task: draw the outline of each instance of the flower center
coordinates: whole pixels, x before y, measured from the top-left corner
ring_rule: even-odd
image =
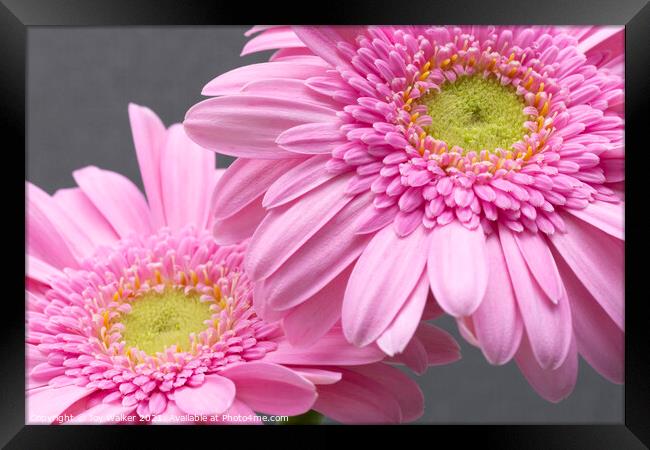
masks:
[[[426,129],[427,133],[436,139],[446,142],[449,148],[456,146],[462,148],[465,152],[486,150],[492,153],[496,148],[509,149],[516,142],[522,139],[525,133],[524,124],[526,117],[523,111],[525,105],[523,100],[511,86],[502,86],[494,77],[470,76],[460,78],[454,82],[445,82],[441,87],[440,92],[433,92],[422,99],[433,122]]]
[[[176,345],[178,351],[189,348],[191,344],[190,334],[200,332],[206,328],[205,321],[211,319],[210,302],[201,302],[198,294],[192,293],[184,294],[182,290],[174,288],[166,288],[161,294],[150,290],[132,303],[130,313],[124,315],[121,322],[124,327],[122,335],[128,346],[132,346],[144,351],[151,355],[163,351],[171,345]]]

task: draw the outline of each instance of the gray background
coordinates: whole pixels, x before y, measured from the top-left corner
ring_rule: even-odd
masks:
[[[28,28],[28,50],[27,179],[51,193],[60,188],[74,186],[70,172],[80,167],[94,165],[124,174],[141,186],[128,120],[127,105],[132,102],[152,108],[167,125],[182,120],[187,109],[201,99],[200,92],[204,84],[217,75],[241,65],[264,61],[269,53],[238,57],[245,41],[243,33],[248,27],[221,27],[53,28]],[[490,366],[478,350],[464,342],[451,319],[442,318],[436,323],[451,332],[462,345],[462,360],[451,365],[433,368],[417,379],[426,397],[425,413],[420,423],[621,423],[623,419],[623,387],[610,384],[581,360],[577,388],[570,397],[559,404],[551,404],[540,398],[529,386],[513,362],[501,367]],[[219,155],[218,166],[227,166],[232,159]]]

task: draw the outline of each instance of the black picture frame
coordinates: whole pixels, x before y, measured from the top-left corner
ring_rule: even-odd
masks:
[[[307,23],[311,24],[358,23],[393,24],[397,23],[548,24],[618,24],[626,26],[626,146],[631,149],[626,156],[626,303],[625,418],[621,425],[470,426],[466,425],[438,426],[433,430],[428,426],[372,427],[372,436],[382,437],[387,432],[407,435],[406,445],[436,445],[446,442],[502,448],[544,448],[634,449],[650,447],[650,360],[647,312],[648,297],[643,284],[646,268],[643,262],[646,229],[643,225],[645,201],[644,172],[650,150],[646,136],[648,95],[650,91],[650,4],[643,0],[624,0],[519,2],[512,0],[473,1],[461,0],[440,4],[424,0],[401,2],[310,2],[309,7],[285,6],[269,2],[248,6],[236,2],[212,1],[208,2],[171,0],[0,0],[0,116],[5,138],[10,137],[13,145],[5,147],[5,189],[16,202],[16,212],[24,205],[24,183],[18,166],[26,161],[16,157],[11,163],[8,155],[26,147],[26,58],[28,29],[40,26],[149,26],[275,23]],[[24,424],[24,304],[20,300],[20,266],[24,227],[14,209],[6,206],[4,244],[16,245],[14,257],[5,256],[5,280],[10,280],[11,291],[2,298],[0,370],[0,443],[7,448],[25,449],[48,448],[130,448],[137,436],[149,443],[145,448],[153,448],[154,438],[171,442],[177,439],[187,447],[202,439],[222,439],[224,435],[247,441],[253,434],[273,434],[282,439],[282,444],[314,442],[333,444],[369,427],[257,427],[257,433],[246,427],[154,427],[118,426],[50,427]],[[308,435],[311,440],[294,439],[295,433]]]

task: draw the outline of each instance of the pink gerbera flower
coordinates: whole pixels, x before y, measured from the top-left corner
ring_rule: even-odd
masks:
[[[514,357],[527,379],[542,396],[556,402],[570,393],[576,380],[578,352],[608,380],[623,381],[623,154],[623,30],[614,28],[480,27],[256,27],[251,32],[263,31],[246,45],[244,53],[280,47],[270,62],[238,68],[207,83],[202,94],[216,96],[190,108],[184,124],[190,137],[205,147],[240,158],[226,171],[216,195],[216,229],[225,240],[256,229],[247,253],[246,267],[264,301],[264,314],[282,318],[290,341],[296,329],[317,326],[321,334],[342,315],[343,331],[350,342],[362,346],[375,341],[389,354],[401,353],[416,330],[430,289],[443,310],[457,318],[463,335],[481,348],[491,364],[503,364]],[[342,276],[348,280],[341,299],[319,294]],[[318,308],[327,311],[310,317],[302,310]]]
[[[52,197],[28,182],[27,233],[27,423],[76,423],[117,422],[172,423],[216,422],[252,423],[255,412],[276,415],[297,415],[312,409],[343,422],[397,422],[413,420],[423,413],[422,395],[417,385],[399,370],[381,362],[386,357],[376,345],[358,348],[346,342],[339,327],[332,328],[311,346],[291,347],[278,323],[260,319],[253,310],[253,286],[242,265],[246,242],[226,247],[218,245],[210,232],[211,218],[209,195],[222,171],[215,169],[215,155],[192,143],[178,123],[167,130],[149,109],[131,104],[129,112],[147,200],[129,180],[116,173],[89,167],[73,172],[78,188],[60,190]],[[442,331],[422,324],[413,343],[415,357],[401,359],[421,371],[428,365],[457,360],[459,351],[453,339]]]

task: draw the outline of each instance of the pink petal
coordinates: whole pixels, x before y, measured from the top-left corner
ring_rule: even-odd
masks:
[[[573,390],[577,379],[578,365],[577,351],[576,347],[575,340],[571,339],[568,353],[563,363],[557,369],[545,369],[539,366],[539,365],[526,335],[524,333],[519,350],[515,356],[515,360],[517,364],[524,376],[537,393],[550,402],[556,403],[567,397]]]
[[[371,363],[382,360],[385,356],[382,351],[374,345],[363,347],[356,347],[346,341],[340,329],[334,328],[319,339],[316,343],[309,347],[294,347],[287,341],[280,341],[276,350],[265,355],[264,361],[282,364],[307,365],[355,365]]]
[[[74,220],[89,238],[95,246],[114,244],[119,238],[115,231],[105,218],[90,201],[80,188],[70,188],[68,189],[59,189],[53,196],[54,200],[61,208],[69,213],[74,213]]]
[[[52,208],[56,206],[53,201],[49,202],[44,202],[37,196],[27,195],[26,214],[26,246],[28,254],[37,258],[47,264],[58,269],[62,269],[66,267],[74,268],[78,266],[77,260],[74,255],[71,245],[65,238],[63,234],[50,217]],[[31,189],[34,193],[37,188],[30,188],[28,183],[27,188],[27,194]]]
[[[624,240],[624,208],[622,203],[616,204],[600,201],[590,203],[585,209],[566,209],[566,211],[595,227],[621,240]]]
[[[364,194],[356,197],[349,203],[330,221],[315,234],[304,244],[270,276],[264,280],[264,295],[265,303],[275,309],[279,310],[288,309],[301,303],[317,293],[356,259],[369,241],[369,237],[355,235],[354,218],[364,209],[371,206],[371,194]],[[319,255],[317,259],[313,257]]]
[[[166,225],[175,230],[191,224],[198,229],[204,229],[207,223],[210,204],[210,199],[216,180],[215,176],[216,154],[197,145],[188,138],[180,124],[176,124],[169,128],[166,142],[161,154],[160,169],[161,191],[166,221]]]
[[[283,174],[292,170],[294,166],[302,161],[300,159],[290,160],[263,160],[239,158],[228,167],[216,186],[212,200],[215,210],[215,218],[224,219],[232,216],[261,195]]]
[[[333,149],[346,141],[340,130],[340,123],[336,122],[326,122],[322,123],[310,123],[296,126],[289,129],[280,134],[276,140],[276,143],[285,150],[295,153],[308,154],[330,154]]]
[[[250,238],[266,215],[266,211],[262,206],[262,196],[259,197],[232,215],[225,219],[214,221],[212,229],[215,240],[221,245],[230,245],[239,243]]]
[[[289,27],[279,27],[267,30],[248,41],[241,52],[241,56],[261,51],[280,48],[297,47],[305,47],[302,42]]]
[[[151,423],[155,425],[164,425],[169,424],[173,425],[184,424],[195,424],[196,422],[188,420],[190,416],[185,412],[178,407],[173,401],[168,401],[165,410],[161,413],[156,415],[152,418]],[[236,402],[236,400],[232,403]]]
[[[377,343],[384,352],[391,356],[397,353],[403,352],[411,340],[420,322],[429,291],[429,283],[426,271],[423,270],[419,280],[400,310],[391,323],[380,336]],[[425,362],[426,360],[426,351],[425,353]]]
[[[184,386],[174,391],[174,401],[181,410],[189,414],[200,415],[204,414],[207,415],[219,414],[227,410],[232,405],[236,392],[235,384],[221,372],[222,376],[214,374],[207,375],[203,384],[197,387]]]
[[[352,270],[351,266],[343,271],[326,286],[309,299],[292,309],[283,319],[283,326],[288,342],[297,347],[307,347],[312,345],[333,327],[340,318],[342,301],[349,277]]]
[[[580,280],[620,329],[624,331],[624,242],[564,213],[563,217],[567,231],[566,233],[556,233],[549,238],[559,253]]]
[[[315,386],[310,382],[290,369],[279,365],[266,362],[248,362],[227,367],[221,372],[223,376],[227,377],[234,382],[237,388],[237,398],[244,402],[254,410],[265,414],[294,415],[301,414],[311,409],[317,396]]]
[[[214,79],[204,86],[201,95],[208,96],[229,95],[238,93],[243,86],[252,81],[261,79],[286,78],[304,80],[313,76],[323,75],[326,69],[322,64],[318,64],[314,62],[297,64],[293,62],[270,62],[248,65],[237,68],[223,74]]]
[[[292,370],[301,376],[307,379],[311,382],[316,385],[321,385],[325,384],[328,385],[333,384],[341,380],[342,376],[341,372],[336,372],[328,370],[306,367],[293,367]]]
[[[363,346],[377,339],[393,320],[406,301],[420,279],[426,263],[428,236],[424,228],[420,227],[407,238],[399,238],[391,227],[386,227],[373,237],[357,262],[350,277],[343,302],[342,317],[343,329],[347,339],[356,345]],[[424,295],[422,301],[427,300]]]
[[[148,108],[130,103],[128,109],[133,139],[141,175],[151,214],[152,225],[157,228],[163,226],[165,222],[164,212],[162,199],[160,165],[161,152],[165,143],[167,133],[164,125],[155,113]]]
[[[58,416],[64,412],[69,407],[76,402],[92,393],[95,389],[73,385],[63,386],[64,387],[53,388],[49,386],[34,389],[26,391],[26,423],[30,424],[41,423],[45,423],[49,424],[55,422]]]
[[[427,267],[433,294],[443,310],[456,317],[467,316],[473,313],[478,307],[485,294],[488,278],[488,258],[484,232],[480,226],[471,231],[457,221],[453,221],[447,225],[434,228],[431,233],[431,241],[428,253],[428,260]]]
[[[345,27],[341,26],[333,27],[327,27],[325,26],[313,27],[300,26],[292,28],[301,41],[313,52],[329,63],[335,68],[339,66],[349,69],[354,70],[354,68],[346,58],[344,58],[337,48],[338,43],[342,42],[355,43],[356,37],[365,34],[365,27]]]
[[[137,405],[128,406],[128,407],[123,406],[121,402],[109,403],[105,403],[101,402],[78,414],[74,415],[73,418],[66,422],[66,424],[81,424],[94,425],[119,423],[122,417],[133,416]]]
[[[267,190],[263,200],[263,204],[265,208],[273,208],[287,203],[305,194],[328,181],[336,175],[325,170],[325,166],[330,158],[329,154],[309,157],[299,164],[289,168],[285,163],[282,175],[276,178]]]
[[[555,369],[563,363],[568,353],[572,337],[571,314],[569,303],[565,293],[556,305],[552,303],[534,280],[518,247],[512,232],[504,226],[499,226],[499,233],[500,240],[512,284],[526,331],[529,337],[533,352],[540,366],[546,369]]]
[[[427,354],[427,362],[429,366],[448,364],[456,361],[461,358],[460,347],[453,337],[447,332],[433,325],[425,323],[420,323],[413,339],[417,339],[423,346]]]
[[[63,272],[49,264],[34,256],[29,254],[25,256],[26,260],[26,275],[30,278],[45,284],[49,284],[50,278],[60,276],[64,273]]]
[[[478,339],[482,350],[486,358],[491,364],[500,365],[505,364],[513,357],[519,346],[523,329],[523,325],[519,314],[513,289],[508,272],[504,255],[498,238],[494,234],[487,237],[487,244],[489,259],[489,277],[485,296],[481,304],[472,317]]]
[[[573,272],[563,260],[558,256],[558,267],[565,284],[572,308],[573,326],[579,352],[587,362],[606,378],[612,382],[620,384],[624,382],[624,333],[612,320],[598,304],[598,303],[577,278]]]
[[[125,237],[131,234],[145,234],[151,232],[150,212],[144,197],[133,183],[125,177],[114,172],[102,170],[93,166],[73,171],[73,177],[86,196],[103,215],[120,237]]]
[[[341,108],[341,104],[336,100],[330,96],[324,95],[310,88],[304,80],[293,79],[289,78],[274,78],[270,79],[259,79],[251,81],[242,87],[240,93],[247,95],[256,95],[292,99],[299,98],[304,102],[310,103],[319,106],[335,109]]]
[[[258,280],[267,277],[275,271],[297,250],[337,214],[353,197],[343,195],[346,184],[350,176],[343,175],[335,178],[304,195],[294,202],[271,210],[258,227],[250,242],[245,262],[248,275],[252,280]]]
[[[524,232],[514,234],[515,240],[530,272],[549,299],[554,303],[558,303],[565,293],[564,288],[548,244],[544,239],[541,234]]]

